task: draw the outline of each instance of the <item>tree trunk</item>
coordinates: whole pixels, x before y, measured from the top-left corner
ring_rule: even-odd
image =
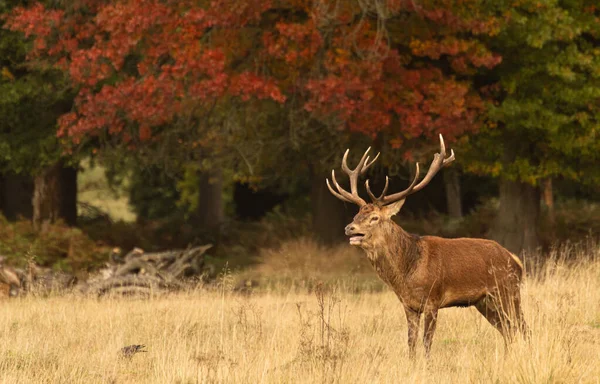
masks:
[[[20,217],[28,219],[31,219],[33,215],[32,201],[33,191],[33,179],[29,176],[23,175],[19,175],[12,173],[8,173],[2,176],[2,184],[0,192],[1,196],[1,205],[2,211],[5,217],[10,220],[15,220]]]
[[[554,207],[553,190],[552,179],[548,177],[543,183],[543,200],[547,210],[548,214],[548,218],[552,224],[554,221]]]
[[[523,251],[531,252],[537,249],[539,245],[539,239],[537,231],[540,208],[540,192],[538,188],[525,183],[505,180],[500,180],[500,203],[498,215],[490,233],[490,238],[497,241],[511,252],[516,253]]]
[[[48,225],[54,223],[60,218],[68,225],[72,226],[76,225],[77,217],[77,168],[64,167],[62,162],[59,162],[54,165],[47,168],[33,178],[33,196],[30,201],[33,209],[33,223],[36,230],[40,231],[44,231]]]
[[[53,223],[60,217],[61,209],[61,190],[60,185],[61,167],[58,163],[53,166],[47,168],[34,177],[34,190],[32,202],[33,208],[33,224],[36,231],[45,231],[48,225]]]
[[[198,208],[195,217],[195,222],[202,230],[211,231],[218,231],[225,218],[222,193],[223,187],[223,181],[222,170],[218,168],[200,175],[199,188],[199,197]]]
[[[311,180],[311,199],[313,232],[317,240],[325,244],[332,244],[341,242],[345,240],[344,227],[349,223],[344,205],[344,203],[333,196],[326,186],[325,177],[317,173],[313,173]]]
[[[62,198],[60,203],[60,216],[68,226],[75,226],[77,223],[77,177],[78,169],[70,167],[61,167],[60,172],[60,185]]]
[[[447,204],[447,208],[449,216],[453,218],[462,218],[462,204],[460,186],[460,180],[458,171],[454,168],[448,168],[443,171],[443,176],[445,187]]]

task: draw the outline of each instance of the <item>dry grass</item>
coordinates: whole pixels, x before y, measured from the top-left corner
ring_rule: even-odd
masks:
[[[276,248],[261,250],[258,255],[258,263],[254,268],[245,270],[232,276],[235,281],[250,279],[258,281],[262,290],[282,292],[291,290],[312,291],[319,282],[329,286],[337,286],[344,291],[349,292],[380,291],[384,288],[384,284],[376,276],[370,264],[364,256],[364,252],[356,247],[350,247],[345,244],[330,248],[318,244],[311,238],[299,238],[298,239],[285,242]]]
[[[170,383],[222,382],[233,383],[309,383],[313,382],[362,383],[599,383],[600,373],[600,258],[593,256],[594,260],[580,261],[570,265],[562,261],[552,261],[523,285],[525,316],[534,333],[530,344],[519,339],[505,355],[503,340],[474,309],[447,309],[442,311],[430,362],[419,359],[413,364],[407,359],[406,326],[402,309],[394,295],[388,291],[353,293],[343,288],[324,288],[318,284],[311,294],[294,289],[244,296],[231,294],[232,276],[225,276],[219,288],[145,300],[110,299],[98,300],[77,297],[31,298],[5,301],[0,317],[0,383]],[[118,349],[131,344],[146,344],[148,352],[135,355],[130,359],[119,358]],[[281,264],[274,264],[262,270],[282,271]]]

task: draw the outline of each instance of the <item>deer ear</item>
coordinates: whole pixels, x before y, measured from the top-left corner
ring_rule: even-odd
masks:
[[[401,200],[383,207],[382,211],[385,216],[389,218],[395,215],[399,212],[403,205],[405,201],[405,199],[401,199]]]

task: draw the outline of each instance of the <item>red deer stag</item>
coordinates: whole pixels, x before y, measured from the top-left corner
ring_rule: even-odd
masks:
[[[407,196],[424,188],[440,169],[455,160],[454,151],[447,159],[443,139],[440,134],[441,152],[436,154],[425,177],[417,184],[419,176],[419,164],[417,163],[414,179],[406,190],[386,196],[389,181],[388,177],[380,197],[375,197],[366,180],[365,187],[373,203],[368,203],[359,196],[357,187],[358,177],[364,174],[377,158],[379,154],[369,163],[368,148],[353,171],[347,165],[348,149],[342,158],[342,169],[350,178],[350,193],[339,186],[332,169],[332,180],[336,190],[334,190],[327,179],[327,185],[332,194],[343,201],[356,204],[361,208],[351,223],[344,228],[350,244],[361,247],[381,279],[392,288],[404,307],[408,325],[408,344],[410,357],[414,359],[421,315],[425,313],[424,338],[425,355],[429,356],[439,308],[474,306],[508,341],[516,330],[525,331],[526,327],[521,311],[520,298],[520,284],[523,273],[523,266],[519,258],[492,240],[468,238],[447,239],[433,236],[420,236],[408,233],[393,221],[391,217],[399,212]]]

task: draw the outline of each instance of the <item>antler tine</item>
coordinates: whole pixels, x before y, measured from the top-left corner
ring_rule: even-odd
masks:
[[[358,188],[357,190],[358,177],[362,172],[364,168],[365,162],[368,161],[368,153],[372,147],[368,147],[355,169],[350,169],[347,164],[347,158],[349,153],[349,149],[347,149],[343,157],[342,162],[342,170],[347,173],[350,179],[350,185],[352,194],[358,196]]]
[[[353,202],[349,200],[339,193],[334,190],[331,186],[329,181],[326,177],[326,183],[329,190],[334,196],[343,201],[350,202],[352,203]]]
[[[389,184],[389,179],[387,175],[385,185],[382,192],[379,197],[375,197],[370,188],[369,184],[369,180],[366,180],[365,184],[367,192],[371,199],[374,203],[382,200],[384,197],[387,191]]]
[[[332,170],[332,180],[337,189],[341,195],[345,197],[349,202],[354,202],[358,204],[357,199],[363,200],[357,195],[359,194],[350,193],[343,189],[339,184],[336,179],[334,170]],[[352,181],[351,179],[351,183],[352,185]]]
[[[450,163],[455,160],[455,155],[453,149],[451,149],[451,154],[448,158],[444,159],[443,164],[444,167]]]
[[[352,170],[348,167],[347,162],[347,158],[349,154],[349,149],[346,150],[342,159],[342,170],[347,173],[352,173],[358,171],[363,168],[365,161],[369,159],[368,153],[372,147],[368,147],[367,149],[361,158],[356,168]]]
[[[360,173],[361,173],[361,175],[365,173],[372,164],[379,158],[380,154],[380,152],[378,152],[374,159],[369,162],[369,156],[367,156],[365,163]]]
[[[449,157],[445,158],[446,151],[445,146],[445,145],[442,134],[439,134],[441,151],[440,154],[441,157],[444,158],[442,167],[443,166],[445,166],[455,160],[455,157],[453,149],[451,149],[451,153]]]
[[[351,171],[347,165],[347,158],[349,154],[349,147],[345,152],[342,159],[342,163],[341,166],[343,171],[347,173],[351,172]],[[371,148],[368,148],[367,151],[368,153],[368,150]]]
[[[373,203],[377,203],[379,205],[385,205],[397,201],[404,199],[407,196],[412,193],[419,178],[420,172],[420,165],[417,161],[415,168],[415,175],[411,183],[408,188],[403,191],[387,196],[382,195]]]
[[[450,163],[455,160],[453,151],[452,149],[450,157],[446,158],[446,152],[445,145],[442,134],[440,134],[440,153],[436,153],[432,162],[426,175],[423,179],[418,185],[414,187],[413,192],[417,192],[427,185],[431,180],[442,168]]]
[[[446,159],[446,149],[443,137],[440,133],[440,152],[435,154],[432,162],[425,177],[417,184],[415,185],[419,175],[418,162],[415,178],[409,187],[404,191],[389,196],[385,196],[381,199],[377,199],[379,204],[388,204],[402,199],[409,195],[418,191],[425,187],[438,172],[441,169],[455,160],[454,151],[451,149],[451,155]]]
[[[339,185],[335,177],[335,171],[331,170],[331,178],[335,187],[335,190],[329,182],[329,179],[326,179],[327,187],[334,196],[343,201],[356,204],[362,207],[368,203],[358,195],[358,177],[367,171],[379,157],[379,152],[370,162],[368,154],[372,147],[369,147],[361,157],[356,168],[352,169],[348,166],[348,156],[351,149],[347,149],[342,158],[342,169],[348,176],[350,180],[350,192],[347,191]],[[380,197],[382,199],[387,191],[389,181],[386,176],[385,187]],[[370,190],[367,191],[373,200],[376,200]],[[368,190],[369,184],[368,180],[366,184]]]
[[[366,205],[366,201],[361,198],[358,194],[358,177],[364,173],[368,167],[372,165],[374,161],[378,158],[379,153],[370,163],[368,153],[372,147],[369,147],[362,156],[356,168],[352,169],[348,168],[347,160],[349,153],[349,149],[346,150],[343,157],[341,166],[343,171],[349,176],[350,182],[350,192],[343,189],[336,180],[334,171],[332,171],[332,180],[337,190],[337,192],[332,188],[327,178],[327,184],[332,194],[341,200],[354,203],[360,206]]]
[[[326,181],[331,193],[338,198],[342,200],[347,202],[354,203],[360,206],[366,205],[366,203],[357,193],[350,193],[342,188],[337,181],[335,176],[335,172],[336,171],[332,170],[332,181],[338,192],[334,191],[330,184],[328,178]],[[350,174],[351,190],[356,189],[356,185],[358,173],[355,175],[352,170]]]

